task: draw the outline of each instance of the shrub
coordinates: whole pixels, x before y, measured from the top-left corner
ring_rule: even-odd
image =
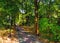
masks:
[[[47,18],[41,18],[39,22],[39,24],[40,30],[39,28],[40,33],[45,34],[46,34],[46,37],[45,35],[42,37],[48,38],[50,40],[56,41],[60,41],[60,26],[59,26],[55,23],[49,23],[49,19]],[[47,35],[48,34],[48,37]]]

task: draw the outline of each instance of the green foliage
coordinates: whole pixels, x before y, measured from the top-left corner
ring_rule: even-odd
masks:
[[[45,31],[48,27],[49,26],[48,22],[48,18],[41,18],[39,22],[39,26],[41,31]]]
[[[44,35],[43,37],[45,37],[49,39],[49,40],[60,41],[60,25],[58,25],[60,22],[58,23],[59,20],[57,19],[60,18],[59,14],[60,16],[59,10],[60,12],[60,7],[59,9],[60,3],[59,4],[60,1],[58,0],[50,0],[46,1],[48,0],[42,0],[44,1],[40,1],[39,3],[39,7],[38,12],[40,17],[41,15],[41,18],[39,18],[39,26],[40,28],[39,29],[40,33],[48,35],[47,34],[49,35],[47,36]]]
[[[47,18],[41,18],[39,22],[39,25],[40,29],[39,29],[42,34],[48,34],[49,36],[48,37],[46,36],[42,36],[48,38],[50,40],[57,41],[55,40],[59,41],[60,39],[60,26],[57,25],[56,22],[54,23],[55,22],[49,23],[49,19]],[[52,36],[49,35],[51,34]],[[55,21],[56,21],[56,20],[55,19]]]
[[[34,17],[36,16],[34,15],[35,13],[34,13],[34,9],[35,7],[34,7],[34,0],[11,0],[9,1],[9,0],[0,0],[0,26],[11,25],[11,24],[18,24],[18,25],[22,24],[24,22],[25,25],[26,23],[30,25],[34,24]],[[38,0],[38,6],[37,7],[38,7],[38,14],[39,16],[43,16],[41,18],[39,18],[39,26],[40,27],[39,30],[41,33],[43,33],[43,34],[52,34],[52,38],[50,36],[48,36],[48,39],[49,37],[51,38],[51,40],[53,40],[56,41],[57,39],[60,40],[60,26],[57,24],[59,20],[57,19],[60,18],[60,0]],[[26,18],[28,15],[29,19],[26,20]],[[21,11],[20,10],[21,10]],[[23,10],[23,11],[22,10]],[[22,12],[21,12],[22,11]],[[24,12],[24,13],[23,12]],[[47,36],[46,37],[47,37]]]
[[[52,34],[52,39],[50,40],[56,40],[54,41],[58,40],[59,42],[60,38],[57,37],[60,37],[60,33],[59,35],[60,31],[60,26],[52,24],[48,25],[50,26],[50,31],[51,33],[49,34]]]

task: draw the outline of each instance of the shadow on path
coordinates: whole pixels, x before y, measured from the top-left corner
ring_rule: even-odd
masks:
[[[17,33],[16,34],[19,41],[19,43],[43,43],[41,42],[38,40],[37,40],[36,36],[30,34],[26,32],[21,28],[18,26],[16,26],[16,31]]]

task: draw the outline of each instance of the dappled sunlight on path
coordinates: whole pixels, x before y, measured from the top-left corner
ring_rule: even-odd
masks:
[[[20,43],[43,43],[41,42],[37,39],[37,36],[35,36],[31,34],[30,34],[22,29],[22,28],[17,27],[16,30],[17,33],[16,34],[18,38],[19,42]]]
[[[16,33],[12,34],[11,33],[12,37],[5,36],[3,37],[0,36],[0,43],[43,43],[37,39],[37,36],[35,36],[25,31],[23,31],[25,30],[19,27],[16,27]],[[15,34],[15,35],[14,36],[14,34]]]
[[[17,39],[14,38],[13,41],[11,38],[3,37],[4,38],[0,37],[0,43],[19,43]]]

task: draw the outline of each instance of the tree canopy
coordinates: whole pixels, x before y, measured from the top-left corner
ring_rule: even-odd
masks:
[[[60,31],[60,0],[9,0],[11,1],[7,0],[0,0],[0,28],[2,26],[11,25],[12,26],[16,24],[20,25],[24,24],[22,25],[29,25],[29,26],[33,25],[37,26],[35,28],[39,27],[38,28],[39,32],[43,34],[50,34],[48,35],[52,34],[52,35],[52,38],[51,39],[49,38],[50,36],[48,36],[49,39],[52,40],[55,40],[56,42],[57,38],[59,42],[60,40],[60,33],[59,35]],[[37,20],[37,21],[36,22],[36,20]],[[34,25],[34,23],[35,23],[35,24]]]

